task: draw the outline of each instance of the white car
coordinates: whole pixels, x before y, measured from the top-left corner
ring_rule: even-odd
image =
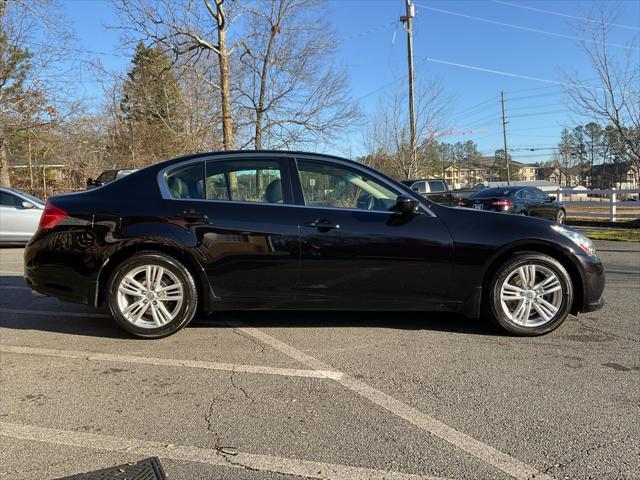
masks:
[[[44,201],[38,198],[15,189],[4,187],[0,187],[0,244],[8,244],[27,243],[37,230],[40,218],[45,205]]]

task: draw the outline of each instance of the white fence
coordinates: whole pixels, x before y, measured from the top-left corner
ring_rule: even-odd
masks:
[[[554,191],[547,191],[548,194],[555,195],[558,201],[562,201],[566,206],[568,217],[596,217],[609,219],[611,222],[615,222],[619,219],[631,219],[640,218],[640,201],[638,201],[640,193],[640,189],[614,189],[604,190],[565,190],[561,189]],[[570,207],[599,207],[604,211],[577,211]],[[635,199],[635,201],[628,201],[628,199]]]

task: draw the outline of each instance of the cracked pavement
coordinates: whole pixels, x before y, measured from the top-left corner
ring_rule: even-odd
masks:
[[[445,424],[528,465],[554,479],[640,479],[640,244],[595,242],[607,270],[606,306],[600,311],[570,319],[555,332],[539,338],[517,338],[500,335],[479,322],[456,316],[422,313],[229,312],[203,318],[175,336],[157,341],[134,340],[121,333],[109,318],[92,316],[94,310],[44,297],[32,297],[19,274],[22,249],[0,249],[0,345],[88,352],[85,358],[0,352],[0,422],[57,429],[81,435],[155,442],[168,451],[184,446],[198,449],[189,460],[170,456],[161,459],[170,480],[212,478],[242,480],[294,478],[290,466],[311,462],[450,479],[508,479],[512,476],[401,419],[331,379],[186,367],[88,359],[90,351],[127,356],[262,366],[275,369],[307,369],[305,365],[234,327],[241,321]],[[134,449],[115,451],[0,435],[0,479],[48,479],[101,468],[144,457]],[[334,478],[357,478],[336,467]],[[211,461],[200,460],[206,451],[212,451]],[[314,479],[312,468],[304,475]]]

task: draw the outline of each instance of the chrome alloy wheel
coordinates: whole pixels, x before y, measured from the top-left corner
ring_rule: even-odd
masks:
[[[525,327],[538,327],[551,321],[560,310],[563,300],[563,287],[558,277],[550,268],[537,264],[526,264],[514,269],[505,279],[500,288],[500,301],[503,312],[512,322]]]
[[[164,267],[157,265],[142,265],[132,269],[123,277],[118,286],[117,295],[118,308],[127,321],[136,326],[144,328],[158,328],[174,320],[180,311],[184,300],[184,292],[182,284],[176,275]]]

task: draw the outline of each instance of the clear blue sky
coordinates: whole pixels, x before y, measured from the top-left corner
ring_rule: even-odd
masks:
[[[447,94],[455,98],[447,126],[457,132],[472,132],[444,136],[441,140],[450,142],[471,139],[477,142],[481,152],[489,154],[502,146],[500,111],[500,92],[505,90],[510,148],[543,148],[557,145],[562,127],[575,124],[559,85],[489,73],[423,60],[428,58],[525,76],[557,81],[561,79],[561,69],[582,72],[584,78],[593,77],[577,40],[561,36],[574,36],[571,18],[540,11],[545,10],[568,16],[581,16],[593,7],[591,1],[555,0],[528,1],[522,0],[415,0],[416,16],[414,23],[414,53],[417,84],[435,76],[442,80]],[[353,97],[359,100],[364,112],[374,112],[382,96],[392,91],[406,86],[406,36],[398,19],[404,11],[404,0],[331,0],[328,10],[341,41],[338,59],[349,70]],[[119,45],[119,33],[105,27],[116,22],[110,3],[102,0],[62,1],[66,15],[72,23],[81,48],[106,52],[98,57],[110,69],[127,69],[129,60]],[[611,34],[610,42],[623,44],[640,31],[640,2],[633,0],[616,2],[623,12]],[[550,150],[512,151],[514,159],[526,162],[544,161],[550,158]],[[355,133],[343,140],[338,153],[357,155],[361,153],[361,134]],[[80,91],[89,96],[98,96],[88,74],[83,74],[79,84]],[[518,29],[490,22],[518,25],[524,29]],[[543,30],[560,36],[526,30]],[[483,18],[487,22],[467,17]],[[614,53],[623,51],[613,48]]]

